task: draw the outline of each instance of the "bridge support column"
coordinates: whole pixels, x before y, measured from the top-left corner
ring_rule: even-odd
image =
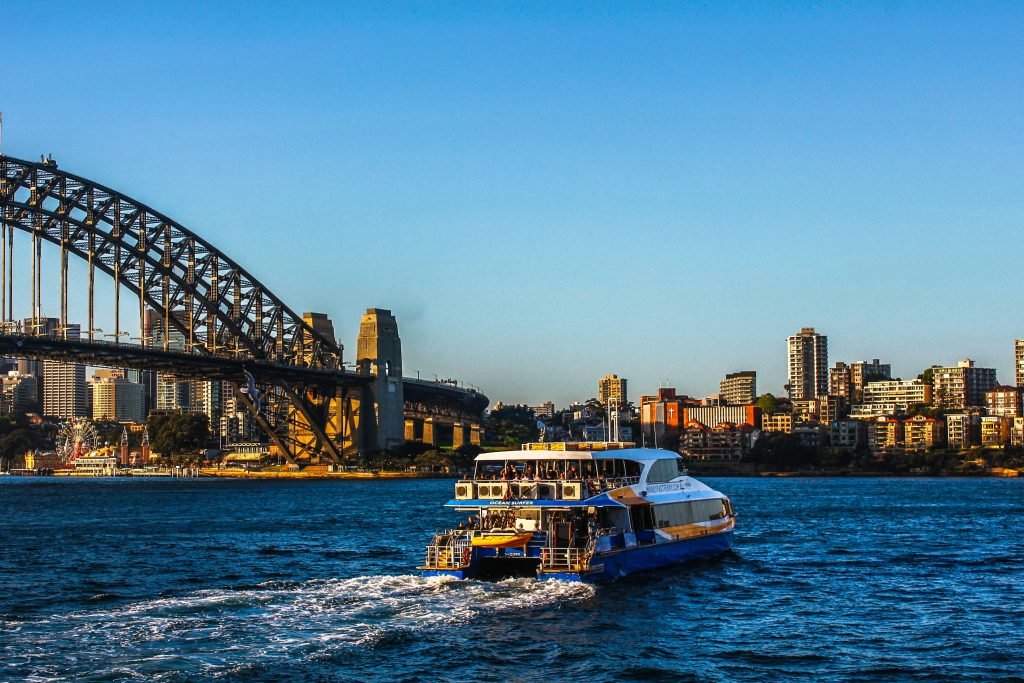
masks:
[[[357,362],[361,372],[374,377],[371,390],[376,428],[374,449],[393,449],[401,447],[404,441],[404,393],[402,369],[401,343],[396,319],[389,310],[371,308],[362,316],[357,344]]]
[[[476,423],[470,425],[469,429],[470,433],[470,443],[473,445],[480,446],[481,442],[481,435],[482,429],[480,424],[474,424]]]
[[[460,422],[455,422],[453,426],[453,439],[452,448],[458,448],[464,445],[466,441],[466,428],[464,424]]]
[[[436,438],[435,421],[433,417],[429,417],[424,420],[423,431],[423,437],[422,441],[427,444],[436,445]]]
[[[406,441],[415,441],[416,424],[414,419],[406,418],[404,425],[404,436]]]

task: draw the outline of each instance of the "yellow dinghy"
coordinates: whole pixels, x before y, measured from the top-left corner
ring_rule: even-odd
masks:
[[[498,548],[517,548],[525,546],[533,537],[533,532],[519,532],[512,530],[492,530],[488,531],[480,531],[474,532],[470,543],[475,547]]]

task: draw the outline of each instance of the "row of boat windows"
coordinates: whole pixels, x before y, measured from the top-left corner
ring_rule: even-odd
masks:
[[[583,460],[560,460],[500,461],[477,462],[474,479],[487,480],[540,479],[544,480],[639,477],[642,471],[642,462],[619,459]],[[671,464],[674,472],[676,468],[672,461],[664,461]]]
[[[676,526],[725,518],[729,511],[729,502],[724,499],[701,500],[662,504],[654,506],[655,514],[658,528]]]

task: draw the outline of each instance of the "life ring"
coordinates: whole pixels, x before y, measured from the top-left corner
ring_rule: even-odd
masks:
[[[468,565],[471,560],[472,553],[471,548],[467,547],[462,550],[462,565]]]

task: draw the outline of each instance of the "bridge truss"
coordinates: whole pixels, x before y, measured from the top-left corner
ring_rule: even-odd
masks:
[[[105,358],[108,365],[148,369],[156,359],[169,372],[188,377],[198,368],[220,368],[233,392],[291,463],[300,457],[326,457],[342,463],[344,422],[358,422],[355,416],[343,414],[351,391],[364,391],[368,378],[343,371],[341,346],[306,322],[245,269],[213,245],[165,215],[117,191],[63,171],[52,161],[31,162],[0,155],[0,282],[0,315],[9,338],[5,347],[13,345],[22,355],[63,353],[70,359]],[[45,240],[60,248],[60,324],[50,344],[27,338],[42,335],[42,268],[41,245]],[[31,329],[20,330],[14,319],[14,231],[31,235]],[[87,263],[88,321],[80,339],[68,339],[68,261],[73,256]],[[95,338],[96,270],[111,276],[114,322],[113,348]],[[136,296],[139,316],[139,351],[121,339],[130,334],[122,329],[120,296],[123,289]],[[243,389],[246,381],[239,369],[252,373],[264,392],[261,409]]]

